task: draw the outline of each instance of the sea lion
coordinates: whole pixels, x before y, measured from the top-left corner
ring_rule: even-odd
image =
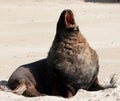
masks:
[[[114,87],[114,85],[112,84],[105,87],[100,86],[98,82],[98,78],[97,78],[99,70],[99,66],[97,53],[90,47],[86,40],[81,33],[80,34],[79,28],[75,21],[74,16],[71,10],[67,9],[62,12],[58,21],[56,30],[56,34],[53,42],[48,54],[47,58],[40,60],[36,62],[24,65],[21,66],[14,71],[8,81],[8,85],[12,90],[12,92],[18,94],[22,94],[26,96],[31,96],[31,97],[35,96],[39,96],[44,94],[51,95],[61,96],[66,97],[70,97],[74,96],[79,89],[92,90],[97,90],[109,88]]]

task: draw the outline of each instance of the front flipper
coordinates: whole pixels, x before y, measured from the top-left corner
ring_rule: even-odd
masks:
[[[103,86],[99,84],[98,78],[97,77],[91,86],[88,90],[89,91],[95,91],[102,90],[110,88],[115,88],[116,87],[115,83],[116,84],[115,76],[117,75],[114,74],[111,79],[110,82],[110,84],[109,85],[105,85]]]

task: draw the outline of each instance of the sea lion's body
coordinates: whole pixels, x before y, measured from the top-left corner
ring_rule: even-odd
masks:
[[[47,57],[48,58],[30,64],[24,65],[20,67],[13,73],[8,82],[8,86],[12,89],[14,93],[23,94],[27,96],[38,96],[42,94],[55,95],[66,97],[70,97],[76,94],[76,93],[79,89],[92,90],[96,90],[103,89],[111,87],[114,85],[110,85],[106,87],[103,87],[99,86],[98,80],[97,78],[99,70],[98,58],[97,54],[89,45],[86,40],[82,35],[79,30],[79,27],[76,25],[73,14],[71,10],[64,10],[61,15],[58,21],[57,26],[56,35]],[[25,89],[23,90],[20,89]]]
[[[98,59],[96,52],[92,49],[91,49],[86,41],[79,31],[75,33],[74,34],[74,31],[72,35],[69,35],[65,38],[59,39],[54,41],[53,46],[50,51],[49,53],[48,62],[49,60],[49,65],[58,72],[58,73],[62,75],[60,76],[66,79],[66,84],[67,82],[69,86],[75,86],[76,89],[84,89],[88,90],[96,78],[99,70]]]

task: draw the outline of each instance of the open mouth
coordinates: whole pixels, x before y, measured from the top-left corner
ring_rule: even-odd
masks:
[[[67,11],[66,10],[65,18],[65,22],[67,27],[70,28],[76,27],[76,25],[73,14],[71,13],[73,12]]]

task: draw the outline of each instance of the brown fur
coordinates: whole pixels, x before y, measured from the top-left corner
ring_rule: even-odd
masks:
[[[48,54],[48,58],[33,63],[24,65],[19,67],[11,76],[8,81],[8,85],[13,91],[11,92],[18,94],[22,94],[28,96],[39,96],[43,94],[52,95],[54,95],[66,97],[70,97],[76,94],[76,93],[79,89],[92,90],[98,90],[113,87],[113,85],[109,85],[105,87],[100,87],[98,81],[97,77],[99,70],[98,57],[96,53],[89,45],[86,40],[82,35],[80,32],[78,27],[75,22],[73,14],[71,10],[64,10],[61,15],[57,24],[57,29],[55,38]]]
[[[98,77],[99,67],[98,58],[97,54],[89,45],[86,40],[80,32],[78,27],[75,22],[73,14],[71,10],[64,10],[61,15],[57,24],[57,32],[51,48],[48,55],[48,65],[56,72],[58,73],[65,83],[71,90],[72,95],[76,95],[74,94],[79,90],[77,89],[93,90],[97,90],[109,88],[114,86],[112,85],[110,85],[103,87],[99,85],[97,75]]]

